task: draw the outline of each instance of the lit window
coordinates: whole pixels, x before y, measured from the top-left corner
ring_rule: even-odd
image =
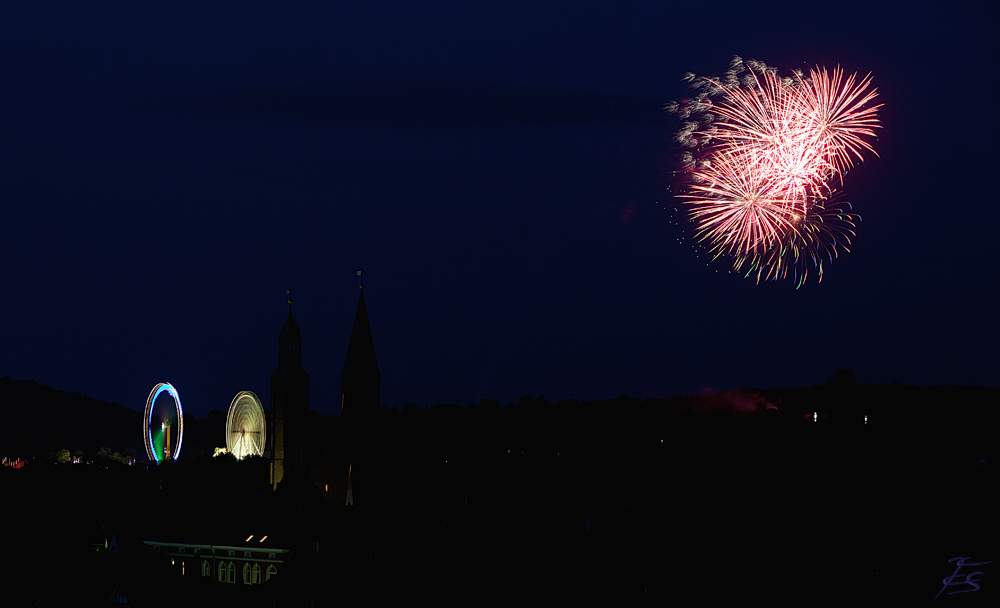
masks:
[[[235,578],[236,574],[235,564],[231,561],[228,566],[228,583],[235,583]]]
[[[255,563],[253,567],[252,574],[252,584],[261,584],[261,570],[260,565]]]
[[[251,584],[251,567],[249,563],[245,563],[243,569],[243,582],[247,585]]]
[[[329,492],[329,483],[325,484],[325,492]]]

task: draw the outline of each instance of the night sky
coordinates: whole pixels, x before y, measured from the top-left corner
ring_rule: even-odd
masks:
[[[997,20],[987,3],[814,4],[633,2],[590,5],[577,2],[123,3],[34,2],[0,8],[0,372],[141,409],[154,383],[171,381],[191,414],[226,408],[237,391],[253,390],[266,402],[290,285],[315,411],[337,413],[341,372],[358,297],[357,269],[364,269],[365,294],[382,378],[382,406],[516,400],[523,394],[586,400],[628,395],[644,398],[746,387],[789,387],[822,383],[838,368],[853,368],[860,383],[997,385],[997,165]],[[787,70],[819,64],[872,74],[884,107],[876,151],[845,180],[844,197],[862,217],[852,249],[827,268],[822,284],[754,283],[698,256],[670,188],[678,121],[661,107],[688,94],[683,73],[721,74],[735,54]]]

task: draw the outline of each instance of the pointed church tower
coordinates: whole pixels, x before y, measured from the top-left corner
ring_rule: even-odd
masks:
[[[309,407],[309,374],[302,369],[301,347],[302,337],[292,314],[291,288],[288,293],[289,312],[278,338],[278,368],[270,376],[271,485],[275,489],[284,476],[286,470],[302,465],[303,426]]]
[[[380,377],[363,290],[364,286],[361,281],[359,299],[344,366],[341,377],[342,387],[341,416],[356,427],[364,427],[375,414],[380,404]]]

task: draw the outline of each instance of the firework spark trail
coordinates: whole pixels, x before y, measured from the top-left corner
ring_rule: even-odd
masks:
[[[794,213],[785,203],[781,188],[776,185],[765,164],[754,161],[749,154],[737,152],[722,152],[698,173],[698,182],[692,185],[690,198],[691,216],[699,221],[697,232],[700,239],[709,239],[712,244],[710,250],[714,259],[722,255],[737,255],[742,252],[763,251],[778,245],[775,235],[783,233],[794,220]]]
[[[871,83],[870,74],[856,83],[856,75],[852,75],[843,82],[843,71],[838,67],[830,75],[825,68],[811,70],[809,78],[798,81],[804,94],[797,96],[801,104],[800,115],[805,123],[812,125],[815,131],[810,138],[818,142],[841,174],[853,166],[853,160],[862,161],[865,149],[878,156],[871,144],[861,137],[875,137],[873,129],[878,127],[877,111],[883,105],[867,106],[877,95],[876,90],[866,91]]]
[[[819,67],[784,78],[764,63],[734,57],[729,70],[722,78],[697,78],[692,74],[684,75],[698,93],[693,99],[667,107],[686,121],[675,140],[694,151],[685,153],[682,163],[689,179],[684,195],[697,241],[707,243],[711,260],[730,257],[734,269],[760,280],[775,280],[793,276],[799,287],[806,281],[811,264],[822,281],[824,260],[831,261],[850,244],[858,216],[848,211],[849,203],[836,203],[836,186],[842,185],[844,175],[869,152],[876,154],[869,140],[878,126],[877,112],[881,105],[871,105],[877,94],[869,77],[845,76],[840,67],[831,72]]]

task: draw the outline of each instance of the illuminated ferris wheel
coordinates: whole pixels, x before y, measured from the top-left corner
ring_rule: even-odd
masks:
[[[242,391],[236,395],[229,409],[226,428],[227,450],[239,460],[249,456],[263,456],[265,439],[265,420],[263,408],[257,396],[252,391]]]
[[[147,457],[157,463],[170,459],[176,460],[180,453],[183,436],[183,415],[181,403],[178,392],[170,383],[159,383],[152,389],[147,400],[143,420],[143,434]],[[161,399],[157,406],[157,399],[164,391],[172,398],[173,408],[164,405],[165,400]]]

